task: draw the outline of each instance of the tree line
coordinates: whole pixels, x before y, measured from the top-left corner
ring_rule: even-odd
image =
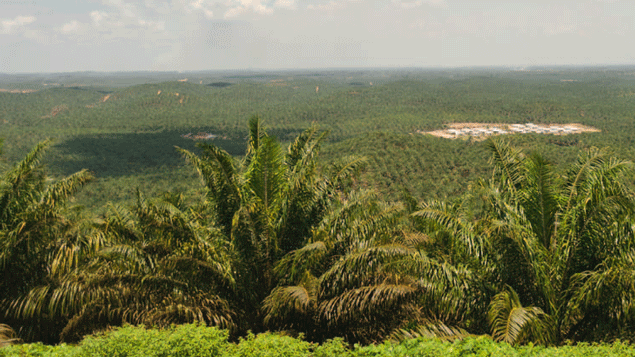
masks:
[[[105,214],[95,218],[68,200],[93,178],[86,169],[54,182],[45,173],[42,160],[49,142],[39,143],[25,158],[1,174],[0,191],[0,316],[4,337],[12,329],[23,341],[75,341],[87,334],[124,323],[159,327],[192,322],[227,328],[234,337],[253,332],[284,330],[317,342],[340,336],[352,344],[426,336],[453,338],[485,334],[513,344],[531,342],[557,345],[567,340],[592,341],[632,336],[635,298],[634,228],[635,196],[626,181],[633,165],[595,147],[584,151],[564,173],[537,153],[526,154],[502,140],[489,139],[490,178],[473,181],[461,198],[420,202],[406,191],[400,201],[387,201],[358,179],[364,158],[348,157],[327,166],[321,164],[318,154],[327,134],[313,127],[303,132],[286,148],[264,129],[258,116],[249,120],[248,146],[244,157],[237,159],[213,144],[199,144],[200,153],[176,148],[198,173],[204,186],[203,196],[193,201],[173,191],[151,199],[138,192],[133,206],[109,205]]]

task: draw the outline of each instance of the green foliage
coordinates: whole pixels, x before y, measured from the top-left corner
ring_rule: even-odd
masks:
[[[13,345],[8,347],[0,348],[0,356],[3,357],[57,357],[76,356],[80,355],[78,349],[74,346],[66,345],[64,344],[55,346],[47,345],[40,343],[33,343],[29,344]]]
[[[65,340],[79,339],[82,335],[111,324],[131,323],[164,326],[174,323],[198,322],[223,327],[233,327],[233,314],[226,299],[232,297],[236,285],[229,256],[230,250],[217,229],[207,226],[205,219],[196,209],[185,206],[182,195],[168,193],[158,200],[148,202],[139,194],[138,201],[131,211],[120,207],[113,206],[103,220],[96,225],[97,231],[92,234],[105,239],[104,244],[91,254],[79,270],[71,271],[50,286],[33,289],[20,300],[19,311],[27,317],[39,314],[42,310],[53,316],[68,317],[67,321],[61,332],[61,338]]]
[[[231,343],[227,341],[228,332],[215,328],[191,324],[170,327],[160,330],[128,326],[87,337],[77,345],[66,345],[50,346],[39,344],[28,344],[16,345],[0,348],[0,357],[57,357],[66,356],[79,357],[142,356],[146,357],[173,356],[266,356],[270,357],[297,356],[325,357],[330,356],[367,357],[441,356],[456,357],[470,356],[479,357],[493,357],[536,356],[540,357],[581,356],[635,356],[635,348],[630,344],[618,341],[611,344],[589,344],[567,345],[559,347],[543,347],[531,345],[515,347],[505,343],[498,343],[487,337],[472,337],[452,342],[428,338],[409,339],[399,343],[390,342],[374,345],[349,347],[340,339],[331,340],[319,345],[304,341],[300,338],[268,333],[257,335],[250,334],[236,343]]]
[[[254,335],[250,333],[246,338],[240,340],[233,350],[228,350],[226,355],[245,357],[281,357],[310,356],[313,348],[312,344],[292,337],[269,333]]]
[[[80,351],[79,356],[116,356],[120,357],[129,356],[190,356],[217,356],[226,353],[228,332],[212,328],[205,328],[192,324],[187,325],[173,326],[163,330],[138,328],[129,326],[117,329],[104,335],[99,335],[87,338],[78,346]]]
[[[250,120],[249,147],[244,158],[238,163],[226,152],[211,144],[202,144],[203,156],[198,156],[187,150],[180,150],[197,169],[207,188],[207,197],[213,216],[235,251],[238,294],[235,304],[245,324],[244,328],[260,329],[263,322],[269,327],[291,329],[309,334],[310,338],[323,340],[347,329],[357,317],[368,316],[368,327],[356,327],[358,331],[347,336],[355,340],[368,338],[361,331],[373,331],[380,336],[387,332],[377,328],[383,320],[372,312],[380,306],[394,310],[415,292],[413,287],[382,282],[383,277],[376,276],[379,266],[388,256],[401,254],[402,250],[392,247],[390,234],[398,230],[397,218],[401,211],[398,205],[384,205],[370,191],[350,191],[343,183],[349,180],[360,160],[342,163],[333,170],[322,170],[317,163],[319,148],[326,135],[312,128],[299,135],[285,152],[279,143],[265,132],[258,116]],[[394,325],[398,317],[378,308],[382,316],[392,315],[387,325]],[[331,331],[323,335],[326,325]]]
[[[492,140],[487,143],[492,153],[493,175],[490,181],[477,181],[461,203],[449,208],[442,203],[433,202],[414,214],[432,221],[430,233],[450,241],[450,249],[438,253],[440,258],[450,259],[456,264],[464,264],[482,279],[483,285],[464,280],[471,289],[479,291],[481,296],[490,296],[488,318],[494,339],[515,343],[530,341],[545,343],[561,342],[564,338],[585,339],[594,334],[601,339],[599,331],[620,331],[629,329],[633,297],[631,276],[633,235],[631,218],[634,212],[635,195],[624,179],[633,165],[629,162],[615,159],[602,150],[592,148],[580,154],[579,158],[564,175],[558,175],[544,159],[537,155],[525,156],[502,141]],[[480,259],[469,259],[474,254]]]
[[[40,313],[42,307],[24,307],[21,298],[32,290],[56,281],[68,273],[77,269],[85,258],[86,252],[100,245],[100,239],[84,235],[81,213],[66,210],[66,202],[93,177],[85,170],[56,181],[47,178],[40,160],[50,142],[41,142],[26,157],[0,176],[0,306],[9,323],[18,327],[19,334],[24,337],[47,340],[59,330],[59,325],[64,322]]]
[[[549,342],[549,338],[552,334],[548,330],[552,321],[548,321],[544,312],[539,307],[523,307],[520,303],[518,295],[511,287],[494,296],[490,305],[488,319],[492,329],[492,336],[495,340],[510,343],[521,343],[526,340],[531,340],[538,341],[544,344]]]
[[[404,213],[400,206],[382,204],[371,191],[351,192],[342,202],[333,202],[331,210],[314,230],[310,242],[303,247],[290,252],[276,263],[275,271],[280,283],[264,301],[263,309],[266,313],[265,322],[270,328],[285,328],[306,333],[309,339],[319,341],[338,336],[346,337],[350,341],[377,341],[383,339],[396,327],[402,324],[413,311],[411,303],[420,289],[408,279],[399,279],[398,275],[382,271],[383,265],[411,254],[411,250],[401,242],[400,221]]]

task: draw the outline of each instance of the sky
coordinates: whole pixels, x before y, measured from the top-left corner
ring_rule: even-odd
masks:
[[[384,67],[426,67],[587,65],[635,64],[635,0],[563,0],[537,1],[493,0],[488,1],[432,0],[50,0],[0,0],[0,73],[21,73],[95,71],[140,71],[258,70]]]

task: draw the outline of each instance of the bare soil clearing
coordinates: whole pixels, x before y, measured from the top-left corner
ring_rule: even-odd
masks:
[[[226,136],[221,136],[209,133],[203,132],[199,132],[196,134],[190,133],[181,135],[182,138],[194,140],[213,140],[217,138],[220,139],[226,140],[230,139]]]
[[[24,94],[36,92],[38,90],[32,89],[23,90],[15,89],[6,89],[0,88],[0,92],[12,93],[17,94]]]

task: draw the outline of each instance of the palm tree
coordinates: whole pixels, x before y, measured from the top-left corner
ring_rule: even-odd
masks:
[[[381,203],[374,192],[368,191],[354,191],[335,203],[334,207],[315,228],[309,240],[304,246],[289,253],[277,262],[275,269],[279,284],[264,301],[265,324],[270,328],[292,330],[305,333],[312,340],[323,340],[337,336],[344,336],[350,341],[377,341],[386,336],[414,311],[414,306],[410,304],[419,287],[407,278],[401,279],[399,273],[383,271],[385,264],[412,253],[413,249],[402,240],[399,221],[404,216],[401,205]]]
[[[235,266],[240,299],[236,303],[245,329],[260,330],[262,326],[261,304],[278,283],[274,269],[276,263],[288,253],[304,246],[309,240],[313,231],[330,209],[338,194],[337,190],[361,160],[353,160],[334,167],[334,172],[327,174],[321,172],[316,164],[320,145],[327,133],[318,133],[317,128],[310,128],[298,136],[285,152],[278,141],[266,134],[258,116],[253,116],[249,123],[250,132],[246,155],[239,163],[226,152],[211,144],[201,144],[202,156],[197,155],[187,150],[178,149],[198,171],[207,189],[206,198],[213,214],[213,220],[227,239],[236,255]]]
[[[608,293],[610,281],[615,283],[618,272],[627,272],[632,263],[634,195],[622,181],[623,174],[632,167],[630,163],[612,158],[604,151],[593,148],[582,154],[565,175],[557,175],[550,164],[537,154],[525,156],[502,141],[489,140],[488,145],[491,151],[494,168],[492,180],[475,183],[462,202],[451,207],[437,202],[430,203],[414,214],[430,220],[441,229],[439,236],[449,238],[450,245],[443,254],[453,262],[461,262],[486,279],[491,289],[482,292],[491,297],[488,314],[492,333],[496,339],[517,343],[530,340],[547,343],[561,341],[565,338],[584,339],[594,328],[613,329],[626,327],[632,315],[629,302],[634,298],[628,275],[621,275],[619,289],[612,292],[612,300],[599,304],[599,292]]]
[[[86,251],[98,243],[85,236],[82,231],[81,222],[65,210],[65,203],[77,190],[91,179],[91,175],[85,170],[54,182],[45,175],[40,160],[50,143],[46,141],[37,145],[24,159],[2,174],[0,178],[0,297],[0,307],[2,315],[7,315],[7,322],[16,327],[19,335],[29,339],[49,340],[60,327],[59,321],[41,315],[31,319],[23,319],[16,312],[17,301],[35,287],[46,282],[61,271],[76,268]]]
[[[153,202],[148,202],[138,193],[137,204],[130,210],[111,205],[108,213],[98,225],[94,234],[103,237],[105,244],[83,263],[81,268],[33,289],[15,304],[16,311],[24,318],[34,317],[44,312],[50,316],[66,322],[60,335],[63,340],[77,340],[83,335],[104,327],[124,323],[163,326],[175,323],[197,322],[227,328],[233,327],[233,314],[227,300],[233,298],[235,283],[231,263],[230,250],[219,231],[206,225],[205,217],[199,214],[201,210],[185,206],[183,194],[167,194]]]

